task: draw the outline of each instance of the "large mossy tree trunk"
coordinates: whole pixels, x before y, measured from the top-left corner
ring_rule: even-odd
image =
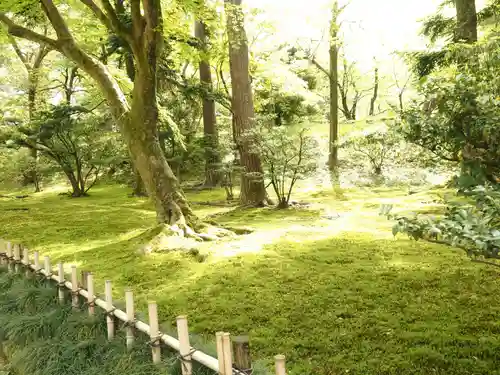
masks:
[[[57,35],[56,40],[16,24],[5,13],[0,13],[0,21],[6,25],[10,34],[44,44],[60,52],[91,77],[96,82],[107,101],[115,121],[119,124],[133,161],[142,178],[150,197],[154,200],[158,222],[172,225],[176,224],[186,232],[191,227],[197,227],[198,220],[191,209],[179,184],[161,150],[157,133],[158,111],[156,99],[157,61],[162,51],[163,37],[163,27],[160,0],[134,0],[130,2],[132,27],[121,23],[115,10],[109,2],[103,2],[104,10],[91,0],[80,0],[95,16],[96,22],[101,22],[111,31],[121,36],[130,46],[136,65],[136,73],[134,81],[133,99],[131,108],[117,81],[102,62],[86,53],[76,42],[61,14],[52,0],[40,0],[44,12]]]
[[[123,126],[125,138],[133,159],[133,162],[140,174],[149,196],[155,200],[157,212],[157,218],[159,223],[190,225],[195,217],[187,202],[177,179],[166,159],[159,142],[157,126],[158,120],[158,109],[156,99],[156,84],[152,69],[147,63],[149,59],[145,59],[142,64],[137,62],[132,105],[129,120]]]
[[[242,205],[257,206],[264,206],[267,197],[264,183],[262,166],[260,158],[253,147],[252,138],[249,134],[254,128],[255,116],[252,91],[249,70],[249,52],[247,38],[244,26],[244,16],[241,4],[243,0],[225,0],[225,8],[227,19],[227,28],[229,44],[229,51],[232,94],[232,107],[234,123],[234,134],[240,156],[241,165],[243,169],[241,183],[240,201]]]
[[[218,148],[218,137],[215,102],[211,94],[213,90],[212,76],[208,54],[208,38],[206,25],[200,21],[196,21],[195,26],[195,37],[201,42],[201,47],[202,57],[199,63],[199,71],[200,81],[204,89],[203,102],[204,145],[205,151],[205,187],[215,187],[220,183],[221,179],[220,156]]]

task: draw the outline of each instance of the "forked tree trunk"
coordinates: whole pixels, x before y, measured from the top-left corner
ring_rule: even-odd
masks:
[[[199,39],[201,43],[203,56],[199,64],[199,69],[200,81],[205,91],[203,102],[204,145],[205,149],[205,187],[216,187],[221,180],[220,161],[221,163],[218,147],[218,135],[216,121],[216,113],[215,102],[210,94],[213,90],[211,70],[209,60],[207,55],[208,53],[206,26],[203,22],[197,21],[195,25],[195,37]]]
[[[232,107],[234,119],[234,133],[243,169],[241,183],[240,203],[244,205],[263,206],[266,201],[266,190],[264,184],[262,164],[259,156],[253,148],[252,140],[248,133],[254,128],[255,116],[252,91],[249,73],[249,53],[246,33],[244,27],[244,16],[241,6],[242,0],[225,0],[225,7],[227,19],[227,27],[229,46],[230,67],[232,91]]]

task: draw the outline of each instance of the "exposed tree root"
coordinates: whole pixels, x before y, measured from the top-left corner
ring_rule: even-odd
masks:
[[[146,254],[154,252],[173,251],[178,251],[191,252],[199,246],[201,242],[216,241],[225,238],[235,237],[237,234],[233,231],[217,226],[209,225],[205,224],[202,231],[195,231],[191,226],[184,224],[177,224],[171,225],[165,224],[161,224],[151,230],[152,239],[145,245],[141,248],[141,252]]]

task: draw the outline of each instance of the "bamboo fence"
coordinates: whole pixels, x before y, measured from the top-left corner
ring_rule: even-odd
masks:
[[[53,273],[50,258],[45,255],[43,268],[40,263],[40,255],[36,250],[33,254],[33,263],[30,262],[30,254],[26,247],[0,239],[0,265],[7,265],[8,271],[19,273],[23,270],[26,277],[30,277],[33,273],[42,275],[47,279],[55,281],[58,289],[58,299],[61,304],[66,304],[66,289],[71,292],[71,303],[74,310],[80,309],[80,296],[84,299],[89,315],[94,315],[96,306],[104,310],[106,314],[108,340],[113,340],[115,336],[115,318],[123,322],[126,328],[126,345],[129,350],[133,349],[136,332],[140,332],[147,335],[150,339],[153,363],[157,364],[161,362],[161,343],[179,353],[179,357],[182,362],[182,375],[192,375],[192,360],[221,375],[251,375],[253,371],[251,361],[248,336],[239,336],[232,339],[230,333],[224,332],[216,332],[216,339],[217,359],[194,348],[190,344],[187,316],[178,316],[176,320],[178,339],[160,332],[158,318],[156,302],[152,301],[148,303],[149,324],[136,319],[133,292],[129,287],[125,292],[125,312],[113,306],[112,293],[112,284],[110,280],[105,281],[105,296],[104,300],[94,296],[94,275],[89,272],[82,272],[82,286],[78,284],[78,271],[76,266],[72,265],[70,280],[66,280],[63,263],[57,263],[57,272]],[[286,375],[285,356],[278,354],[275,358],[275,375]]]

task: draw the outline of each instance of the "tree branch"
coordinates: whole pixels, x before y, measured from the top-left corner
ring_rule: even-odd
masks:
[[[59,11],[55,5],[52,0],[40,0],[43,10],[53,27],[56,33],[59,42],[69,41],[73,41],[73,37],[66,23],[62,17]]]
[[[29,72],[31,68],[28,62],[26,57],[22,52],[19,47],[15,39],[12,35],[9,34],[8,37],[9,40],[17,55],[24,65],[27,71]]]
[[[323,67],[323,66],[319,64],[315,58],[316,57],[311,57],[310,60],[313,65],[314,65],[329,78],[330,78],[330,74],[328,70]]]
[[[130,37],[130,30],[127,30],[127,29],[121,22],[118,17],[116,12],[111,4],[108,0],[101,0],[101,2],[107,14],[108,19],[109,19],[114,30],[122,36],[129,42],[131,42]]]
[[[106,15],[93,0],[79,0],[85,5],[86,5],[108,30],[113,31],[114,31],[111,21]]]
[[[57,40],[52,39],[41,34],[35,32],[17,24],[14,22],[2,12],[0,12],[0,22],[6,25],[8,29],[8,33],[13,36],[14,36],[29,40],[36,43],[49,46],[56,50],[60,50]]]
[[[139,38],[142,33],[142,32],[144,25],[144,20],[140,10],[140,0],[131,0],[131,14],[132,22],[133,34],[135,38]]]

